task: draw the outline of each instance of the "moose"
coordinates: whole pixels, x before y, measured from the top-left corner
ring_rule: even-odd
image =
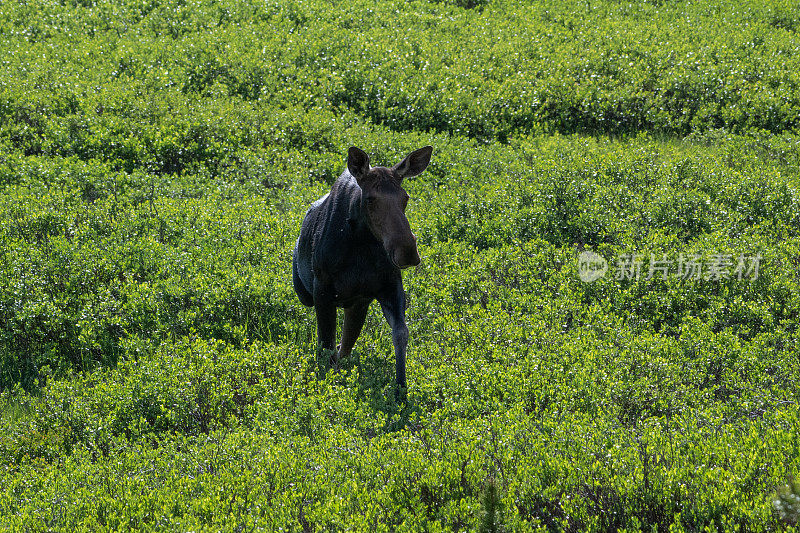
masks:
[[[357,147],[349,147],[346,169],[332,186],[331,191],[311,205],[304,218],[293,256],[293,286],[302,304],[315,309],[317,324],[318,350],[334,350],[338,307],[345,309],[341,341],[331,359],[332,363],[350,354],[363,326],[371,302],[377,299],[391,329],[396,361],[396,381],[399,392],[406,389],[406,353],[409,334],[405,318],[406,302],[401,273],[402,269],[418,265],[421,261],[416,244],[416,239],[405,213],[409,196],[401,186],[403,179],[422,173],[430,163],[433,147],[426,146],[411,153],[393,167],[370,167],[369,155]]]

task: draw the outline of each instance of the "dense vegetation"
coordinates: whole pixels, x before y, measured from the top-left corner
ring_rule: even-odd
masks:
[[[383,1],[33,0],[0,5],[0,529],[314,530],[770,531],[796,528],[799,516],[800,430],[800,11],[792,0],[519,2],[512,0]],[[362,146],[377,164],[389,164],[426,143],[436,147],[428,172],[408,183],[410,218],[424,262],[404,275],[409,302],[408,402],[393,399],[393,353],[388,328],[374,305],[354,354],[333,371],[315,354],[314,314],[299,304],[291,289],[291,253],[304,211],[343,170],[348,145]],[[646,276],[659,258],[678,259],[683,254],[707,266],[728,256],[731,276]],[[591,250],[609,261],[609,273],[591,284],[578,278],[578,256]],[[643,257],[641,277],[615,276],[617,262],[633,253]],[[758,271],[735,272],[739,257],[760,258]]]

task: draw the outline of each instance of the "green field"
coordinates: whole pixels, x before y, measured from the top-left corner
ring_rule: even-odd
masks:
[[[800,424],[800,5],[794,0],[583,0],[387,0],[0,0],[0,529],[18,531],[797,531],[800,517]],[[332,371],[316,348],[314,312],[302,306],[291,288],[291,256],[305,210],[344,171],[348,146],[361,146],[376,165],[390,165],[427,143],[435,147],[429,170],[404,184],[423,263],[404,272],[409,332],[407,402],[394,400],[394,357],[389,328],[375,303],[353,354]],[[580,261],[589,251],[606,275],[584,282]]]

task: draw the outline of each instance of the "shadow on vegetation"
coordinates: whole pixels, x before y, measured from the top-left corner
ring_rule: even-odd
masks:
[[[317,379],[324,380],[329,370],[344,375],[350,375],[354,370],[358,373],[357,398],[367,404],[372,411],[384,413],[387,421],[383,429],[384,433],[389,433],[405,429],[413,413],[421,411],[417,405],[409,401],[408,389],[398,389],[394,376],[394,361],[381,357],[368,357],[359,350],[355,350],[349,355],[332,364],[335,352],[331,350],[323,350],[317,353],[315,361]]]

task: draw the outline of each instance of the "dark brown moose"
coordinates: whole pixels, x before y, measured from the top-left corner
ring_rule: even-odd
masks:
[[[392,168],[370,166],[368,155],[359,148],[351,147],[348,154],[347,168],[333,185],[330,193],[313,203],[305,216],[294,252],[293,263],[293,283],[295,291],[303,305],[316,308],[318,349],[334,350],[336,329],[336,307],[344,308],[342,339],[332,360],[349,355],[362,329],[370,303],[376,298],[391,329],[396,358],[396,380],[399,390],[406,390],[406,356],[408,330],[405,319],[406,304],[400,269],[418,265],[420,258],[416,245],[416,238],[404,213],[409,197],[401,185],[403,179],[423,173],[430,161],[433,147],[427,146],[413,152]]]

